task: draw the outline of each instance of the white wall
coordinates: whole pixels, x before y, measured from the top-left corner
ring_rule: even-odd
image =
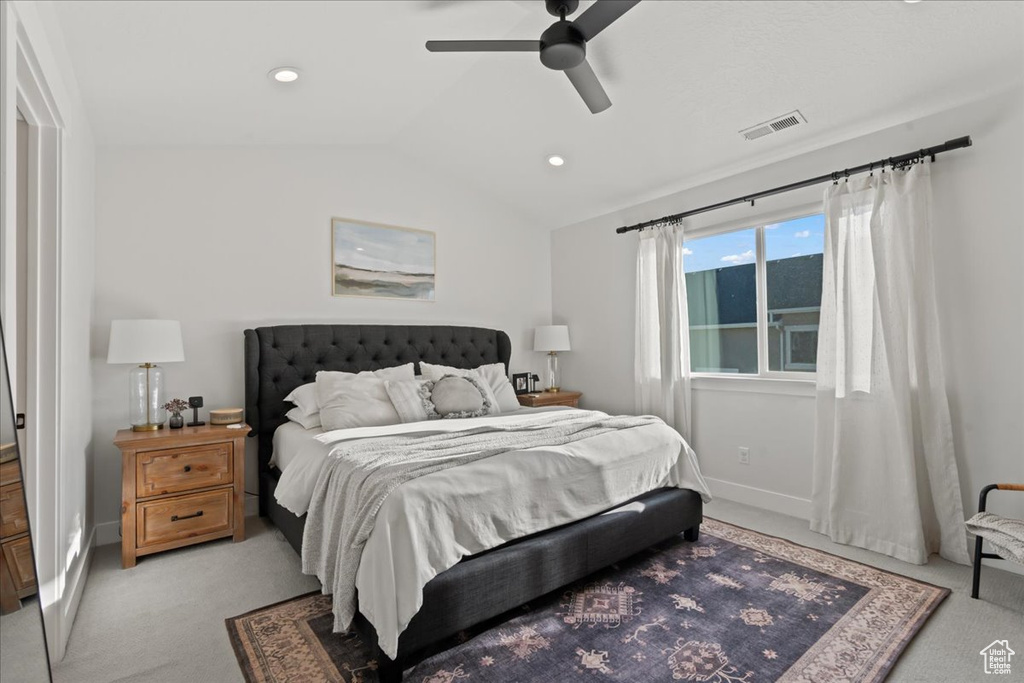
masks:
[[[58,403],[50,409],[57,414],[28,414],[48,437],[40,442],[54,445],[40,450],[32,521],[43,607],[52,659],[61,659],[85,581],[93,536],[87,482],[92,456],[92,386],[89,362],[94,258],[94,140],[53,9],[48,3],[14,2],[3,6],[3,58],[2,83],[5,198],[13,187],[6,150],[13,137],[16,96],[16,35],[29,54],[38,77],[44,81],[45,98],[60,116],[60,141],[54,152],[60,159],[60,178],[53,183],[60,205],[55,225],[56,238],[45,236],[38,248],[41,270],[38,302],[41,330],[40,348],[56,346],[54,356],[42,359],[40,375],[27,381],[53,377]],[[4,225],[7,229],[14,218],[5,205]],[[41,216],[58,209],[48,204],[38,210]]]
[[[100,151],[97,167],[96,317],[93,328],[96,472],[94,478],[96,519],[106,525],[100,539],[115,542],[120,501],[120,459],[111,442],[114,432],[127,424],[126,366],[107,366],[105,361],[110,319],[142,316],[181,320],[186,361],[164,367],[169,396],[203,395],[207,407],[243,406],[243,330],[254,326],[292,322],[454,324],[499,328],[509,332],[513,346],[512,371],[541,370],[544,357],[531,351],[533,326],[550,323],[550,270],[547,232],[513,216],[512,212],[380,148],[304,147],[296,148],[105,148]],[[331,297],[330,219],[335,216],[436,231],[436,302]],[[247,452],[247,490],[256,491],[255,446]]]
[[[571,325],[574,350],[563,357],[564,385],[585,392],[584,406],[615,411],[632,412],[635,253],[636,235],[616,235],[615,228],[931,145],[970,134],[975,146],[943,155],[933,167],[934,209],[934,250],[942,339],[965,512],[974,512],[979,488],[989,482],[1024,481],[1024,286],[1021,263],[1024,247],[1020,189],[1024,188],[1024,96],[1017,90],[618,212],[552,232],[553,320]],[[802,516],[809,514],[813,436],[814,398],[807,384],[765,381],[697,380],[694,392],[694,445],[704,471],[718,495]],[[821,186],[693,218],[687,230],[736,221],[755,221],[760,215],[821,200]],[[992,494],[990,509],[1024,515],[1022,496]],[[750,466],[738,465],[737,446],[751,447]]]

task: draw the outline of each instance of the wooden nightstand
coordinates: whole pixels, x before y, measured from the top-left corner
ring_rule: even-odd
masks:
[[[583,393],[579,392],[569,391],[547,392],[545,391],[525,394],[521,394],[517,396],[519,403],[523,406],[531,407],[552,406],[561,406],[578,407],[578,402]]]
[[[0,444],[0,614],[6,614],[21,609],[20,600],[35,593],[37,587],[35,575],[25,498],[16,443]]]
[[[146,432],[134,432],[128,429],[118,431],[113,442],[122,452],[122,567],[135,567],[137,557],[229,536],[236,542],[244,540],[244,473],[245,437],[250,428],[243,425],[241,430],[220,426],[187,427]]]

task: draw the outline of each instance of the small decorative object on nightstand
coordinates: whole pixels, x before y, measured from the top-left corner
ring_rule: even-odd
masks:
[[[200,421],[198,418],[198,409],[204,406],[204,401],[202,396],[193,396],[188,399],[189,406],[191,406],[193,410],[193,420],[187,424],[191,427],[197,427],[205,425],[205,421]]]
[[[530,373],[518,373],[512,375],[512,384],[516,395],[519,395],[529,393],[530,389]]]
[[[184,425],[184,419],[180,413],[188,408],[188,403],[182,399],[174,398],[163,405],[164,409],[171,413],[168,423],[171,429],[181,429]]]
[[[127,429],[118,431],[113,442],[122,452],[122,505],[121,509],[122,563],[123,568],[135,567],[137,557],[229,536],[236,542],[244,540],[244,474],[245,436],[248,430],[216,426],[201,426],[165,431],[135,432]]]
[[[558,406],[578,407],[578,402],[583,393],[580,392],[559,390],[555,392],[547,391],[536,393],[522,394],[517,397],[520,404],[527,407]]]
[[[242,408],[225,408],[223,409],[214,409],[209,411],[211,425],[224,425],[239,424],[243,422],[244,412]]]

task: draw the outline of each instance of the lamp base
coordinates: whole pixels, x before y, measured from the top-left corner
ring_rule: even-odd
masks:
[[[544,389],[545,392],[556,393],[560,391],[560,387],[555,386]]]
[[[558,364],[558,357],[556,351],[549,351],[547,359],[547,387],[544,391],[553,393],[560,391],[560,376]]]
[[[155,431],[164,428],[164,424],[144,424],[140,425],[132,425],[132,431],[137,432]]]

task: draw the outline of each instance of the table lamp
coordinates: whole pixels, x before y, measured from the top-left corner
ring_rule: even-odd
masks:
[[[180,322],[173,320],[144,320],[113,320],[111,324],[107,363],[111,364],[128,363],[139,364],[129,372],[129,405],[130,421],[133,431],[150,431],[162,429],[166,418],[163,376],[163,370],[155,363],[184,361]]]
[[[568,326],[563,325],[554,325],[550,326],[540,326],[535,329],[534,350],[548,352],[547,381],[547,387],[544,391],[555,392],[560,391],[557,352],[570,350]]]

